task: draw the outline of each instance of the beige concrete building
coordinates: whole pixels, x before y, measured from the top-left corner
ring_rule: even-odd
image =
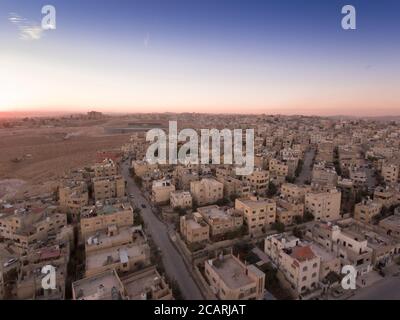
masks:
[[[269,172],[272,174],[285,177],[289,175],[289,166],[285,163],[276,159],[271,159],[269,163]]]
[[[133,160],[132,162],[132,166],[131,166],[134,170],[136,176],[143,177],[150,174],[159,168],[157,164],[151,164],[146,161],[137,160]]]
[[[312,183],[317,185],[324,186],[330,186],[334,187],[337,185],[338,177],[338,176],[334,168],[329,167],[325,167],[325,164],[318,164],[314,166],[312,173]]]
[[[261,195],[262,194],[264,194],[267,190],[269,182],[269,172],[265,170],[261,170],[256,168],[250,175],[244,176],[244,180],[248,182],[250,186],[251,191]]]
[[[121,300],[126,299],[124,287],[117,273],[114,269],[110,269],[98,274],[77,281],[72,284],[72,290],[73,300]]]
[[[192,208],[192,197],[189,191],[174,191],[170,193],[170,203],[172,208],[180,208],[185,209]]]
[[[277,206],[275,201],[271,199],[262,198],[258,197],[251,197],[249,198],[243,198],[235,200],[235,208],[243,213],[244,221],[248,227],[249,233],[253,234],[256,233],[261,232],[264,227],[268,228],[275,222],[276,218],[276,210]]]
[[[376,187],[374,191],[374,195],[373,199],[381,204],[386,207],[391,207],[391,206],[400,204],[400,193],[399,189],[386,187],[387,188],[381,187]]]
[[[65,181],[59,188],[59,203],[61,208],[64,212],[71,213],[75,219],[78,216],[82,207],[88,205],[89,198],[88,191],[88,187],[85,181]]]
[[[41,241],[45,241],[49,236],[56,236],[59,231],[65,226],[67,225],[67,217],[65,213],[59,213],[57,207],[53,206],[41,207],[33,205],[28,205],[22,204],[22,206],[14,206],[6,210],[4,208],[0,213],[0,237],[11,240],[13,241],[13,245],[20,250],[26,250],[31,246]]]
[[[104,159],[102,163],[97,163],[92,167],[93,171],[94,169],[95,177],[103,177],[114,176],[118,174],[118,167],[115,162],[111,159]]]
[[[294,224],[296,216],[303,217],[304,213],[304,203],[303,203],[298,200],[291,198],[287,198],[287,199],[279,197],[277,197],[276,200],[277,206],[276,221],[280,222],[287,226],[287,225],[291,225]]]
[[[380,214],[382,208],[382,204],[373,200],[369,199],[365,199],[359,203],[355,205],[354,216],[355,219],[365,223],[371,223],[372,219],[377,215]]]
[[[288,183],[286,183],[281,185],[281,194],[286,198],[290,198],[297,199],[304,202],[305,196],[307,193],[311,192],[311,186],[305,185],[302,186],[294,184]]]
[[[283,275],[285,280],[289,283],[293,293],[297,295],[304,294],[308,291],[312,291],[318,288],[320,273],[321,258],[313,251],[310,245],[301,243],[301,241],[297,238],[289,236],[286,234],[271,235],[265,239],[265,253],[271,258]]]
[[[265,290],[265,274],[253,265],[246,265],[233,255],[227,255],[205,261],[205,276],[212,290],[220,300],[246,300],[263,299]]]
[[[214,179],[210,178],[204,178],[199,181],[192,181],[190,184],[190,191],[193,199],[197,204],[198,206],[202,206],[215,203],[219,200],[223,199],[223,184]]]
[[[399,165],[394,163],[384,163],[382,166],[381,174],[385,182],[389,184],[393,183],[397,183],[399,179],[399,174],[400,168],[399,170]]]
[[[180,219],[180,232],[183,237],[185,241],[189,243],[204,242],[209,240],[210,229],[209,225],[205,222],[203,217],[197,212],[196,212],[191,215],[181,216]]]
[[[307,193],[305,197],[305,210],[313,214],[316,221],[331,221],[335,220],[340,219],[341,196],[341,192],[336,189],[332,189],[326,192],[315,192]]]
[[[217,180],[222,183],[223,183],[224,187],[224,195],[227,199],[233,196],[240,197],[245,197],[250,196],[251,191],[251,187],[248,181],[240,180],[229,176],[227,177],[217,176]]]
[[[119,203],[121,204],[109,205],[104,205],[96,206],[84,207],[81,213],[81,224],[80,222],[82,236],[86,236],[101,230],[106,229],[110,226],[114,225],[118,227],[132,226],[134,222],[134,216],[132,208],[129,203]]]
[[[159,274],[156,268],[152,266],[136,272],[130,275],[121,278],[122,283],[124,287],[125,294],[128,300],[173,300],[172,290],[166,282],[164,278]]]
[[[125,181],[123,177],[119,175],[115,176],[94,178],[93,179],[94,197],[96,201],[108,199],[113,198],[121,198],[125,196]]]
[[[198,213],[202,216],[204,220],[210,227],[210,232],[211,236],[215,236],[222,235],[229,232],[235,231],[241,228],[243,224],[243,215],[238,211],[232,208],[222,208],[216,205],[210,205],[212,206],[201,207],[197,209]]]
[[[393,237],[397,239],[400,239],[400,210],[397,210],[394,215],[388,217],[384,219],[379,222],[379,226],[384,230],[385,230],[386,234]]]
[[[151,198],[152,202],[153,202],[158,205],[167,204],[168,204],[170,200],[170,196],[171,192],[175,191],[175,187],[170,180],[156,180],[158,181],[153,181],[152,185]]]

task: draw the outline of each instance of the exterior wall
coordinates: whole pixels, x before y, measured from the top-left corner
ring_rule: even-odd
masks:
[[[82,235],[87,235],[106,228],[111,225],[115,225],[118,227],[128,226],[132,226],[134,222],[134,216],[132,210],[124,210],[120,211],[110,214],[99,215],[94,217],[86,218],[81,218],[81,231]]]
[[[96,201],[101,200],[112,198],[120,198],[125,196],[125,181],[122,176],[113,176],[115,177],[103,178],[97,178],[93,179],[94,192],[94,196]]]
[[[200,181],[192,181],[190,184],[190,191],[192,195],[193,199],[197,204],[198,206],[202,206],[210,204],[213,204],[219,200],[223,198],[223,184],[213,179],[203,179]]]
[[[334,189],[328,192],[314,193],[310,193],[306,194],[305,199],[305,210],[313,214],[315,219],[316,220],[331,221],[335,220],[340,219],[341,193]]]

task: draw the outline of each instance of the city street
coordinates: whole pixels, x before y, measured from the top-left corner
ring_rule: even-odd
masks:
[[[143,197],[141,192],[134,182],[129,173],[129,169],[127,163],[125,162],[122,167],[122,173],[127,182],[127,194],[134,194],[134,200],[141,210],[141,215],[146,225],[147,230],[150,234],[155,243],[160,249],[162,253],[162,260],[168,275],[171,279],[175,279],[178,283],[182,293],[185,299],[195,300],[199,300],[203,299],[200,291],[193,279],[191,275],[191,271],[188,269],[179,253],[170,240],[168,233],[168,227],[156,217],[152,210],[149,202]],[[147,207],[143,209],[142,204]]]
[[[305,152],[304,161],[301,172],[296,180],[296,184],[303,184],[307,181],[311,181],[311,177],[312,169],[311,165],[314,157],[315,155],[315,151],[314,149],[310,149]]]
[[[400,300],[400,277],[387,277],[382,280],[373,284],[372,286],[364,288],[358,290],[356,294],[349,299],[352,300]]]

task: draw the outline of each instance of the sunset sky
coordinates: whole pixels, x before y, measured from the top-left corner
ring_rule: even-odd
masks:
[[[336,115],[400,115],[400,0],[350,0],[346,1],[326,0],[275,0],[253,1],[221,0],[148,0],[138,1],[70,0],[66,1],[0,0],[0,111],[50,111],[85,112],[91,109],[107,112],[181,112],[264,113]],[[54,5],[57,11],[57,30],[41,31],[41,7],[46,4]],[[357,10],[357,30],[342,30],[341,25],[341,7],[347,4],[353,4]]]

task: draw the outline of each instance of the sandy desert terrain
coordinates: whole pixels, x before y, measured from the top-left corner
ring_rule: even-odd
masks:
[[[60,176],[70,169],[94,163],[96,152],[105,149],[117,148],[129,140],[129,134],[105,135],[103,126],[98,124],[89,125],[85,122],[85,126],[75,127],[31,128],[0,129],[0,198],[5,196],[22,195],[26,192],[33,193],[51,191]]]

